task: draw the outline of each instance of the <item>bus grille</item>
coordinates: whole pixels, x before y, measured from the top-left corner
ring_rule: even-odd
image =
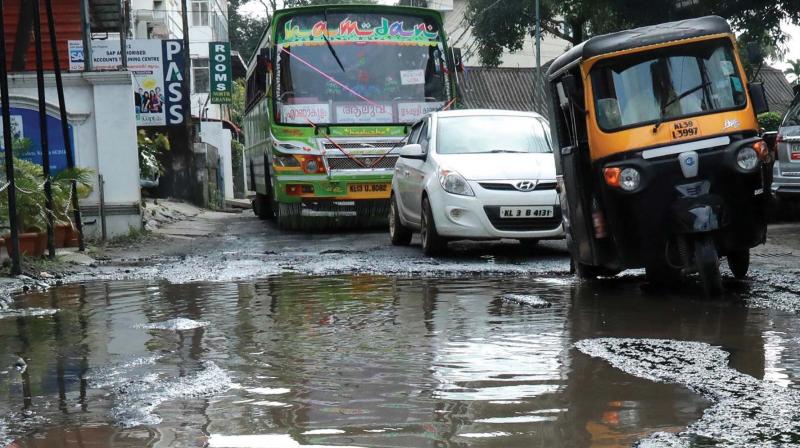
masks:
[[[383,157],[381,156],[353,156],[353,158],[343,157],[328,157],[327,159],[329,168],[332,170],[368,169],[393,169],[399,157],[392,155]]]

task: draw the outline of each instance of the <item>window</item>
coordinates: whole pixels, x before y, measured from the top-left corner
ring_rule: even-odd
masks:
[[[422,127],[420,132],[418,141],[424,153],[427,153],[429,140],[428,139],[428,132],[429,120],[426,119]]]
[[[445,117],[438,120],[437,142],[436,151],[440,154],[512,153],[552,153],[544,123],[539,119],[532,116],[518,115],[477,115],[475,116]]]
[[[209,63],[208,59],[192,59],[192,74],[194,89],[193,88],[194,93],[209,93],[209,80],[210,76],[209,71]]]
[[[209,5],[207,1],[203,0],[198,1],[194,0],[192,2],[192,26],[209,26]]]
[[[744,107],[746,99],[745,87],[739,74],[731,43],[726,39],[687,45],[674,46],[621,58],[610,59],[608,63],[602,62],[592,69],[592,75],[597,121],[602,130],[613,130]]]

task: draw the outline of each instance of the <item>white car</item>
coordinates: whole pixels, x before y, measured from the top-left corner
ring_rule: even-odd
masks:
[[[409,245],[414,231],[420,231],[423,250],[426,255],[434,255],[444,250],[449,239],[517,239],[524,244],[535,244],[539,239],[563,239],[564,231],[556,187],[556,169],[547,120],[535,113],[492,110],[460,110],[430,113],[412,127],[408,142],[401,150],[393,178],[389,219],[391,242],[396,245]]]

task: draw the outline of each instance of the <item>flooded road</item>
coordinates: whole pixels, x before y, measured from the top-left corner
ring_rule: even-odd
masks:
[[[67,286],[17,297],[12,309],[0,315],[0,447],[111,447],[168,446],[254,447],[332,446],[427,447],[548,447],[687,446],[714,443],[720,446],[771,446],[800,444],[800,317],[794,309],[754,307],[741,300],[705,301],[692,294],[667,295],[642,289],[640,276],[580,285],[567,275],[550,274],[538,277],[414,278],[373,275],[316,276],[283,274],[255,281],[175,284],[153,280],[98,282]],[[758,293],[756,286],[738,285],[742,295]]]

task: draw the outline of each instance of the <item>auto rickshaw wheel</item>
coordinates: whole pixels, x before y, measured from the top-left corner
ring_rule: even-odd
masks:
[[[718,254],[713,239],[709,236],[704,236],[695,241],[694,247],[695,261],[706,296],[711,297],[720,295],[723,291],[721,276],[719,268],[720,263]]]
[[[749,269],[750,259],[750,252],[748,248],[744,250],[739,250],[728,253],[727,258],[728,266],[736,279],[741,279],[745,278]]]

